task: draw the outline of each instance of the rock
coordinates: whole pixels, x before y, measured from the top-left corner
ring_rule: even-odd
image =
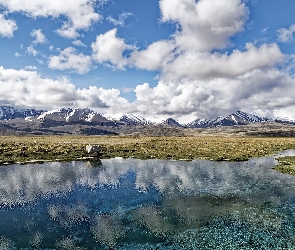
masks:
[[[97,154],[101,152],[101,147],[97,145],[90,145],[90,144],[86,146],[86,152],[89,154]]]

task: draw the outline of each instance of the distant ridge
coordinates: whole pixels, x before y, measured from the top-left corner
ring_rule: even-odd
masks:
[[[19,118],[21,119],[34,118],[50,126],[68,124],[79,124],[96,125],[113,126],[122,125],[139,126],[137,125],[146,126],[152,125],[156,126],[180,128],[182,127],[187,128],[207,128],[219,126],[226,126],[245,125],[255,123],[274,122],[295,125],[295,121],[287,121],[287,120],[264,118],[241,111],[237,111],[226,116],[207,119],[200,119],[200,118],[188,123],[180,123],[176,120],[172,118],[169,118],[165,120],[155,122],[136,114],[124,114],[117,120],[107,118],[104,116],[88,108],[81,109],[75,108],[61,108],[48,111],[44,110],[28,109],[24,109],[5,106],[0,106],[0,120],[11,120]]]

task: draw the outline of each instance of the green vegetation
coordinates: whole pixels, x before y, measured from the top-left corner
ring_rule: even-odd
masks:
[[[287,173],[293,175],[295,175],[295,156],[285,156],[287,157],[283,157],[277,158],[277,159],[279,163],[280,164],[275,167],[276,170],[283,173]]]
[[[4,136],[0,138],[0,164],[11,164],[20,162],[49,161],[70,161],[80,159],[87,156],[85,149],[86,144],[96,144],[102,146],[103,148],[100,158],[108,158],[117,157],[145,159],[151,159],[155,158],[162,159],[190,160],[197,159],[208,159],[218,161],[226,160],[229,161],[243,161],[251,158],[274,154],[276,152],[287,149],[295,148],[295,138],[264,138],[242,137],[215,137],[211,136],[191,137],[130,137],[108,136],[34,136],[30,137],[26,136]]]

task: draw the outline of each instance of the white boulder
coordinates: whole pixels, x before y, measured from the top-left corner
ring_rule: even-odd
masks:
[[[101,147],[98,145],[92,145],[88,144],[90,145],[86,145],[86,152],[89,154],[95,154],[95,153],[97,154],[101,152]]]

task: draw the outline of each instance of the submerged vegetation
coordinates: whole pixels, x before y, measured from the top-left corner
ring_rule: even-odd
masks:
[[[70,161],[80,159],[87,156],[85,149],[86,144],[94,144],[102,146],[101,158],[109,158],[116,157],[146,159],[151,159],[155,158],[162,159],[188,160],[199,159],[206,159],[218,161],[226,160],[229,161],[243,161],[251,158],[274,154],[276,152],[287,149],[295,148],[295,138],[267,138],[245,137],[216,137],[211,136],[189,137],[141,137],[95,136],[34,136],[30,137],[26,136],[4,136],[0,138],[0,165],[26,162],[53,161]]]

